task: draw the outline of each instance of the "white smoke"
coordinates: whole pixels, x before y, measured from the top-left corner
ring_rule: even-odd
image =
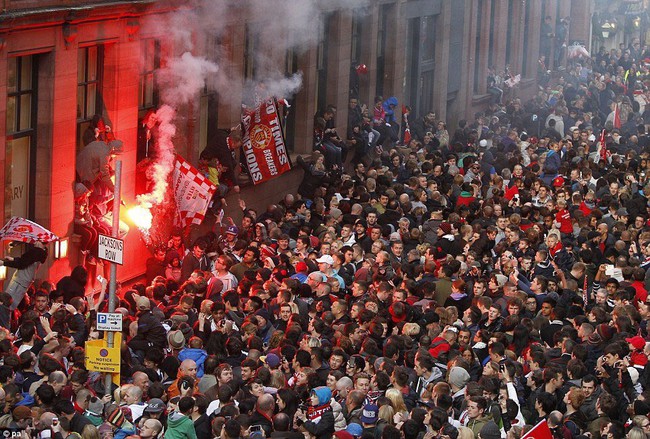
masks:
[[[156,72],[156,80],[159,87],[163,106],[154,114],[158,125],[155,141],[157,150],[155,163],[149,169],[148,176],[155,183],[151,193],[138,196],[139,206],[147,210],[164,201],[168,186],[169,176],[174,166],[175,156],[173,139],[176,132],[174,121],[177,112],[181,106],[195,102],[200,92],[206,87],[216,90],[225,105],[238,106],[244,103],[263,101],[270,97],[291,98],[301,89],[303,76],[301,71],[287,76],[284,69],[283,57],[286,51],[293,50],[299,53],[317,44],[321,35],[319,29],[322,19],[321,11],[337,9],[353,9],[366,7],[370,0],[298,0],[193,0],[173,13],[154,16],[143,24],[143,32],[167,36],[172,40],[174,52],[180,54],[163,60],[163,67]],[[217,60],[196,55],[198,42],[226,40],[232,26],[243,26],[241,19],[246,16],[248,35],[254,42],[254,53],[250,54],[255,63],[255,78],[245,80],[237,73],[232,73],[233,69],[221,68],[219,58],[226,58],[229,48],[217,45],[207,52]],[[242,94],[233,92],[233,84],[243,84]]]

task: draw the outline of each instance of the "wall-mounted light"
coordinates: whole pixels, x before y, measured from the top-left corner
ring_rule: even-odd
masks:
[[[126,29],[128,37],[129,40],[133,40],[140,28],[140,24],[138,19],[134,18],[133,19],[129,19],[126,23]]]
[[[67,257],[68,251],[69,238],[65,237],[58,240],[54,241],[54,259],[62,259]]]
[[[0,281],[2,281],[6,280],[7,276],[7,267],[3,265],[1,266],[0,267]]]
[[[62,27],[62,32],[66,48],[76,41],[78,31],[77,26],[72,25],[66,22]]]
[[[616,32],[616,24],[613,22],[607,21],[602,24],[601,29],[602,34],[603,38],[607,39],[608,38]]]

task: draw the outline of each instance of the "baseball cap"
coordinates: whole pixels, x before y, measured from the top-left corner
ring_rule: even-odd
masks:
[[[238,235],[239,234],[239,230],[237,226],[233,225],[229,225],[231,226],[228,226],[225,233],[230,234]]]
[[[328,255],[324,255],[322,256],[315,261],[318,263],[326,263],[330,265],[333,265],[334,263],[332,256]]]
[[[633,337],[624,339],[627,340],[625,341],[633,345],[635,349],[639,350],[644,348],[646,343],[644,338],[640,336],[635,336]]]
[[[378,418],[378,406],[374,404],[366,404],[363,408],[362,413],[359,419],[364,423],[369,424],[373,424],[377,422]]]
[[[147,405],[144,410],[146,412],[158,413],[163,412],[166,406],[164,402],[160,399],[156,398],[152,398]]]

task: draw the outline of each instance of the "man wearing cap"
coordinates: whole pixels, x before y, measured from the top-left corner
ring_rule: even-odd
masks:
[[[142,296],[137,298],[137,334],[128,343],[129,348],[135,353],[136,357],[143,361],[144,359],[144,352],[151,349],[158,349],[162,350],[167,346],[166,337],[166,332],[161,322],[154,314],[151,310],[151,305],[150,300],[146,297]]]
[[[374,435],[378,418],[378,413],[379,409],[377,405],[373,404],[366,404],[363,408],[360,418],[363,428],[363,435]]]
[[[334,261],[332,256],[328,255],[324,255],[316,260],[319,270],[315,274],[320,274],[328,278],[333,277],[338,280],[343,290],[345,287],[345,282],[342,277],[337,274],[332,268]]]
[[[228,254],[232,252],[237,242],[238,235],[240,232],[238,227],[232,224],[227,226],[225,230],[221,235],[218,240],[218,245],[221,250],[223,254]]]

